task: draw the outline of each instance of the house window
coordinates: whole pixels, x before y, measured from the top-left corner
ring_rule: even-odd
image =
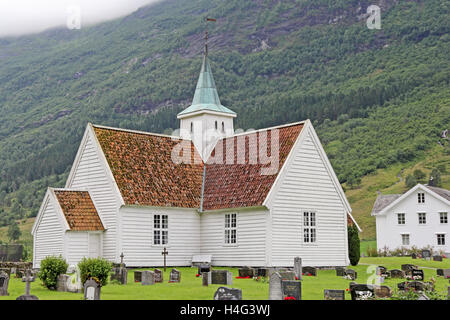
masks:
[[[440,215],[440,223],[443,224],[447,224],[448,222],[448,217],[447,212],[441,212]]]
[[[193,133],[193,122],[191,122],[190,125],[190,133]]]
[[[437,234],[437,244],[440,245],[445,245],[445,234]]]
[[[236,220],[237,214],[233,213],[235,214],[226,214],[225,217],[225,244],[236,244],[237,242],[237,222]]]
[[[153,244],[156,245],[164,245],[168,243],[168,215],[154,215],[154,237]]]
[[[426,224],[426,213],[418,213],[419,223],[420,224]]]
[[[222,122],[222,132],[225,132],[224,122]]]
[[[398,224],[405,224],[405,213],[398,213]]]
[[[425,194],[423,193],[418,193],[418,203],[425,203]]]
[[[303,221],[304,243],[315,243],[316,241],[316,213],[314,212],[309,212],[305,211],[303,214]]]
[[[402,245],[409,245],[410,243],[410,238],[409,234],[403,234],[401,235],[402,239]]]
[[[215,121],[215,130],[219,129],[218,128],[218,123],[219,122]]]

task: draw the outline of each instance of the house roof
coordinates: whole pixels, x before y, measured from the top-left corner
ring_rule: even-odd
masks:
[[[377,198],[375,202],[372,210],[372,214],[376,214],[380,212],[386,207],[400,197],[403,194],[391,194],[389,195],[379,195]]]
[[[300,124],[288,125],[278,128],[279,140],[279,155],[277,171],[273,174],[265,175],[261,173],[261,169],[269,166],[269,164],[263,164],[259,160],[257,164],[253,164],[249,152],[257,156],[262,135],[267,135],[267,145],[271,151],[272,130],[265,129],[249,133],[234,136],[220,140],[212,152],[210,158],[206,164],[204,187],[203,206],[202,210],[209,210],[244,207],[258,206],[262,205],[296,140],[304,125]],[[237,151],[239,140],[245,142],[245,158],[241,163],[237,160],[241,152]],[[231,151],[234,154],[233,165],[227,164],[226,154]]]
[[[95,206],[88,191],[79,191],[55,189],[54,193],[61,208],[70,230],[77,231],[101,231],[105,229],[99,216]]]
[[[191,106],[190,106],[178,114],[178,116],[184,116],[194,112],[203,111],[211,111],[225,113],[236,116],[236,113],[221,104],[215,83],[212,72],[207,55],[204,55],[203,61],[195,92],[193,100]]]
[[[450,192],[449,190],[437,187],[425,185],[425,187],[429,189],[442,197],[447,200],[450,201]]]
[[[110,168],[125,204],[150,206],[171,207],[198,208],[200,203],[203,169],[203,163],[199,154],[191,141],[173,137],[147,133],[96,126],[93,126],[96,136]],[[183,141],[186,153],[190,154],[190,163],[175,163],[172,158],[174,147]]]

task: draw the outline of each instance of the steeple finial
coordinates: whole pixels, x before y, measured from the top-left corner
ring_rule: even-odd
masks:
[[[205,34],[204,41],[205,39],[204,55],[207,56],[208,54],[208,23],[209,21],[216,22],[216,19],[206,17],[205,20]]]

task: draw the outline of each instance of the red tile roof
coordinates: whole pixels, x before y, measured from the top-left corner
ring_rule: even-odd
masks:
[[[261,169],[270,165],[265,165],[258,161],[258,164],[252,164],[249,155],[249,150],[254,154],[258,154],[262,134],[267,134],[267,145],[268,153],[270,154],[273,130],[262,130],[252,134],[259,139],[250,139],[251,133],[243,135],[230,137],[219,141],[212,153],[212,157],[207,161],[204,189],[203,206],[203,210],[208,210],[256,206],[262,205],[297,138],[303,127],[303,124],[295,124],[278,128],[279,142],[279,159],[278,168],[275,174],[265,175],[261,174]],[[242,164],[238,164],[237,157],[239,152],[236,152],[238,143],[238,137],[245,138],[245,162]],[[227,145],[230,145],[234,143],[234,164],[226,164]],[[220,158],[224,164],[211,163],[214,157]],[[216,153],[221,145],[223,149],[222,157],[217,157]],[[227,151],[233,151],[230,146]]]
[[[104,230],[104,227],[100,219],[97,211],[88,192],[84,191],[56,190],[54,192],[69,226],[71,230],[78,231],[95,231]]]
[[[174,207],[199,208],[200,204],[203,169],[203,163],[200,156],[191,141],[184,140],[186,143],[185,150],[190,153],[190,164],[176,164],[172,159],[172,150],[181,140],[166,136],[143,133],[110,128],[94,127],[94,130],[125,203],[129,205],[144,205],[164,207]]]

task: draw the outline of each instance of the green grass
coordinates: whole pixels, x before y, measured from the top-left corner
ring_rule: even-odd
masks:
[[[361,240],[360,245],[360,253],[363,254],[367,256],[367,250],[368,248],[375,249],[377,248],[376,240]]]
[[[129,271],[127,285],[109,284],[102,288],[101,300],[211,300],[215,292],[220,285],[211,285],[207,287],[202,286],[201,279],[196,277],[197,268],[178,268],[181,272],[181,283],[168,283],[170,268],[164,274],[164,283],[146,286],[133,282],[133,271]],[[442,262],[415,260],[408,258],[383,258],[362,258],[359,265],[353,268],[358,272],[357,283],[365,283],[372,274],[367,272],[369,265],[383,265],[389,269],[400,268],[401,264],[410,263],[424,267],[425,280],[429,280],[433,276],[436,280],[436,291],[442,294],[447,294],[448,281],[440,277],[436,278],[436,270],[426,268],[450,268],[450,259],[446,259]],[[304,276],[302,284],[302,294],[304,300],[323,300],[323,289],[347,289],[350,281],[336,276],[335,270],[318,270],[318,277]],[[227,269],[233,272],[233,287],[242,289],[244,300],[267,300],[269,287],[268,282],[260,282],[250,279],[235,279],[238,273],[237,268],[214,268],[218,269]],[[32,284],[31,293],[43,300],[81,300],[84,295],[76,293],[66,293],[51,291],[42,286],[38,280]],[[9,290],[10,296],[0,297],[0,300],[12,300],[24,293],[25,284],[18,279],[14,278],[10,281]],[[400,279],[387,279],[384,283],[394,289],[397,283],[404,281]],[[350,300],[350,295],[346,294],[346,299]]]

